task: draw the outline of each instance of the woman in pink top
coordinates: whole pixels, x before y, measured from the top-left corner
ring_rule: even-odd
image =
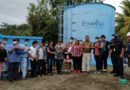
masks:
[[[99,37],[97,37],[96,36],[95,41],[93,45],[93,50],[94,56],[96,63],[96,73],[100,74],[101,72],[101,67],[100,54],[101,48],[101,44],[99,40]]]
[[[79,74],[80,72],[81,74],[80,68],[81,70],[81,65],[82,61],[81,58],[83,50],[84,49],[80,46],[82,45],[79,45],[79,41],[77,39],[71,49],[71,54],[73,59],[74,67],[74,72]]]

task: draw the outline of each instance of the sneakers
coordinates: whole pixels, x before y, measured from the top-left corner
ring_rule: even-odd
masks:
[[[95,74],[101,74],[101,72],[100,71],[96,71]]]
[[[107,72],[107,69],[103,69],[103,72]]]

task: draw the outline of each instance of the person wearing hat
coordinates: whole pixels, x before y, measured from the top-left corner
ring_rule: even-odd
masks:
[[[128,65],[130,68],[130,32],[127,33],[127,38],[126,51],[126,56],[128,60]]]
[[[102,72],[107,72],[107,60],[109,53],[109,43],[110,42],[106,41],[106,36],[105,35],[101,35],[100,39],[101,37],[101,49],[102,47],[101,52],[101,57],[100,55],[101,63],[101,69],[104,71]]]
[[[125,46],[121,40],[119,38],[117,34],[113,34],[113,38],[114,37],[111,41],[110,50],[109,56],[111,57],[113,66],[113,71],[110,73],[113,73],[115,77],[121,76],[119,77],[124,78],[123,63],[123,59],[125,51]]]
[[[97,37],[96,36],[95,41],[93,45],[93,52],[96,63],[96,72],[94,73],[100,74],[101,72],[101,62],[100,58],[101,52],[101,43],[99,37]]]

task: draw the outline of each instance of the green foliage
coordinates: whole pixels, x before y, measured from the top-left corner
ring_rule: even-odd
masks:
[[[122,4],[121,2],[122,6],[120,6],[123,12],[124,13],[117,13],[116,22],[117,22],[116,29],[117,34],[118,33],[122,40],[126,39],[126,35],[128,31],[129,33],[130,29],[130,1],[128,0],[124,0],[123,2],[122,0]]]
[[[6,23],[2,23],[4,24],[0,25],[0,33],[6,35],[12,35],[25,36],[31,36],[31,28],[30,30],[29,25],[25,24],[17,25],[10,25]]]

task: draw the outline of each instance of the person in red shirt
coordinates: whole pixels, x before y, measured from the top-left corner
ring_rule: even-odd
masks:
[[[83,48],[82,48],[80,44],[79,46],[79,41],[77,39],[71,49],[71,54],[73,59],[74,67],[74,73],[81,73],[80,68],[81,70],[81,64],[82,62],[81,57],[83,52]]]

